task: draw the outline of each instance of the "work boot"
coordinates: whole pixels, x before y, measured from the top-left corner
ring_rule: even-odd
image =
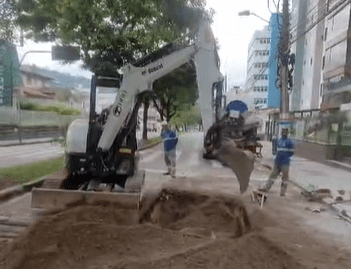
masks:
[[[162,174],[165,175],[170,175],[171,173],[171,169],[172,168],[168,167],[168,171]]]
[[[287,188],[287,184],[288,186],[287,182],[282,182],[281,185],[280,196],[285,196],[285,195]]]
[[[173,178],[177,177],[175,176],[176,172],[176,168],[171,168],[171,177]]]
[[[264,187],[259,188],[258,190],[264,192],[269,192],[269,191],[274,183],[274,181],[276,180],[272,179],[269,178]]]

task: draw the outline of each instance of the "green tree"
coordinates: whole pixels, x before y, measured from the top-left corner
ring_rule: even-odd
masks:
[[[194,125],[201,124],[201,114],[200,109],[197,105],[193,106],[191,105],[187,105],[182,108],[182,109],[177,111],[173,118],[171,120],[171,124],[175,125],[180,126]]]
[[[15,39],[15,35],[14,31],[15,27],[15,18],[14,14],[15,6],[13,1],[11,0],[0,0],[0,40],[5,40],[9,42],[13,42]]]
[[[130,63],[155,50],[161,46],[180,37],[196,29],[201,18],[210,18],[212,13],[205,10],[206,0],[201,0],[19,0],[17,7],[17,22],[27,33],[26,37],[39,41],[56,41],[63,44],[76,44],[82,47],[82,57],[87,68],[96,73],[101,73],[118,76],[117,70],[126,63]]]
[[[143,122],[142,139],[144,140],[148,140],[147,131],[148,114],[148,110],[150,106],[150,101],[154,99],[155,97],[154,93],[150,91],[146,91],[148,92],[144,92],[142,96],[143,109]]]
[[[153,91],[155,92],[158,101],[155,103],[162,120],[165,118],[168,122],[176,114],[178,110],[187,105],[194,105],[198,97],[198,89],[196,79],[196,72],[195,67],[193,61],[190,61],[179,68],[175,70],[166,76],[156,81],[153,86]]]
[[[206,0],[18,0],[17,9],[17,22],[26,33],[26,37],[39,41],[54,41],[66,45],[72,44],[81,46],[84,66],[89,69],[97,75],[121,77],[118,71],[127,63],[132,63],[172,41],[181,39],[192,40],[202,18],[211,21],[214,12],[205,10]],[[194,83],[195,79],[193,66],[188,64],[157,82],[154,86],[158,101],[161,117],[165,116],[169,120],[182,103],[194,103],[197,98],[197,93]],[[144,100],[144,106],[148,107],[148,100]],[[176,77],[181,75],[181,79]]]

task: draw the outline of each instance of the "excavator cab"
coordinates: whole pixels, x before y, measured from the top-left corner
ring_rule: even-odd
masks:
[[[112,146],[107,152],[99,152],[98,148],[98,144],[108,117],[111,112],[112,104],[110,100],[114,100],[118,92],[120,81],[116,78],[97,77],[93,76],[91,84],[89,120],[85,119],[79,119],[73,122],[69,129],[67,134],[66,157],[66,167],[69,172],[69,176],[61,183],[61,188],[66,189],[77,189],[86,190],[89,181],[93,178],[102,183],[108,184],[112,190],[116,185],[124,189],[128,178],[133,176],[136,164],[135,153],[137,149],[136,133],[137,115],[137,111],[140,105],[137,101],[128,118],[125,126],[118,133]]]

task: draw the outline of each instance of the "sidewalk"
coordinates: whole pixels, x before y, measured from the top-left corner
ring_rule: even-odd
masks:
[[[291,159],[291,163],[289,173],[290,179],[291,181],[308,190],[327,188],[333,190],[351,190],[351,173],[343,169],[338,168],[317,162],[311,161],[307,159],[299,157],[294,155]],[[259,141],[263,146],[262,152],[263,156],[261,163],[273,167],[275,157],[272,153],[272,143],[268,141]]]

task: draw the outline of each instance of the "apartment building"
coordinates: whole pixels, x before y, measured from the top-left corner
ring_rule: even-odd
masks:
[[[290,111],[316,109],[320,107],[322,94],[321,89],[321,76],[324,33],[325,22],[324,18],[325,14],[325,0],[311,0],[307,1],[297,0],[292,0],[292,7],[291,38],[291,53],[295,53],[295,64],[293,86],[294,84],[290,97]]]
[[[277,48],[279,39],[279,27],[278,23],[279,17],[277,14],[272,14],[269,25],[260,31],[255,31],[255,32],[249,45],[248,51],[247,70],[247,77],[245,85],[245,89],[248,93],[247,95],[249,100],[247,104],[250,110],[257,109],[262,109],[270,107],[279,107],[280,103],[280,94],[275,82],[277,77],[277,60],[278,52]]]
[[[245,85],[246,91],[250,92],[250,97],[247,104],[250,110],[260,107],[268,107],[268,89],[269,67],[268,69],[269,61],[271,37],[271,32],[267,25],[263,30],[255,31],[248,48],[247,73],[247,77]]]
[[[294,84],[290,97],[290,111],[317,109],[338,108],[342,104],[351,102],[351,32],[350,26],[351,6],[350,1],[340,0],[292,0],[291,41],[291,52],[296,55],[293,84]]]
[[[326,108],[339,107],[343,104],[351,102],[351,25],[351,6],[350,1],[330,1],[326,1],[325,9],[327,14],[325,19],[324,40],[324,46],[322,58],[321,100],[321,106]]]

